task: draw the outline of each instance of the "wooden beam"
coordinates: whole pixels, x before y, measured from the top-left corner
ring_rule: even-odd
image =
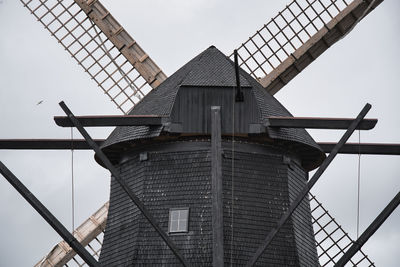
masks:
[[[357,253],[368,240],[379,228],[386,220],[399,205],[400,203],[400,191],[391,201],[369,226],[362,234],[352,245],[333,267],[344,267],[347,262]]]
[[[273,127],[298,128],[323,129],[347,129],[350,125],[354,119],[346,118],[322,118],[300,117],[268,117],[268,122],[266,126]],[[363,119],[357,129],[364,130],[369,130],[374,128],[378,120],[376,119]]]
[[[92,149],[86,142],[84,139],[74,139],[72,142],[71,139],[0,139],[0,150],[72,150],[70,149],[79,150],[88,150]],[[400,144],[378,143],[347,143],[339,150],[339,154],[359,154],[382,155],[400,155]],[[330,153],[336,144],[333,142],[318,142],[318,144],[325,153]],[[94,140],[97,145],[101,145],[106,139],[96,139]]]
[[[87,219],[76,229],[75,229],[73,234],[81,244],[85,247],[92,241],[101,233],[105,230],[106,222],[108,213],[109,203],[110,202],[106,202],[103,206]],[[44,267],[63,266],[69,262],[76,254],[76,253],[65,241],[61,241],[44,257],[33,267]]]
[[[312,188],[336,156],[341,147],[345,144],[360,123],[371,108],[371,104],[366,104],[355,120],[353,120],[351,124],[344,134],[340,140],[335,146],[333,150],[323,162],[308,182],[301,190],[289,207],[283,214],[276,224],[271,230],[268,234],[263,242],[258,248],[254,254],[246,265],[247,267],[254,266],[259,258],[264,252],[270,244],[276,235],[291,216],[292,214],[304,198]]]
[[[92,148],[95,151],[96,155],[106,168],[108,169],[115,180],[147,220],[150,224],[163,240],[180,262],[184,266],[190,266],[189,264],[173,241],[160,226],[159,224],[149,211],[142,201],[138,198],[126,181],[121,177],[119,171],[110,161],[100,148],[94,141],[69,109],[64,102],[60,102],[59,104],[68,117],[87,142]]]
[[[46,221],[76,252],[89,266],[94,267],[100,267],[100,265],[86,249],[82,245],[64,226],[29,190],[0,160],[0,172],[7,180],[21,195]]]
[[[367,9],[372,0],[353,0],[350,4],[330,21],[322,28],[312,36],[300,47],[290,55],[276,68],[259,80],[261,84],[269,93],[273,95],[279,91],[286,84],[300,73],[304,69],[336,42],[340,40],[354,28],[355,24],[359,22],[359,18],[367,11],[365,15],[369,13],[384,0],[379,0],[375,1],[370,9]]]
[[[79,150],[87,150],[91,148],[84,139],[70,140],[72,139],[0,139],[0,149],[24,150],[72,150],[70,149]],[[95,139],[96,144],[101,145],[106,139]]]
[[[375,143],[346,143],[339,151],[339,153],[344,154],[360,154],[381,155],[400,155],[400,144]],[[318,142],[318,144],[322,149],[326,153],[330,153],[335,145],[335,143],[323,142]]]
[[[224,238],[223,231],[223,196],[222,173],[222,159],[221,136],[221,115],[219,106],[212,106],[211,109],[211,181],[212,203],[212,221],[213,243],[213,266],[215,267],[224,266],[224,255],[223,242]]]
[[[79,122],[85,127],[104,127],[127,126],[161,126],[166,121],[166,117],[155,115],[110,115],[103,116],[76,116]],[[73,127],[73,125],[68,117],[64,116],[55,116],[54,119],[57,125],[63,127]]]
[[[156,64],[127,32],[110,13],[98,0],[93,1],[81,0],[74,0],[97,26],[118,49],[135,68],[153,89],[154,88],[164,81],[167,77]]]

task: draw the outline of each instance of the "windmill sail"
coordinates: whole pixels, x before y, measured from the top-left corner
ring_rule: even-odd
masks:
[[[49,0],[45,1],[39,0],[20,0],[30,11],[58,41],[65,49],[83,68],[97,84],[111,99],[123,113],[127,113],[140,99],[167,78],[161,70],[100,2],[96,0]]]
[[[318,255],[320,266],[324,267],[327,266],[334,266],[354,242],[351,238],[322,205],[311,192],[309,196],[312,214],[312,220]],[[354,266],[376,266],[361,249],[351,258],[350,263]]]
[[[73,233],[77,239],[94,257],[97,261],[99,257],[103,237],[103,233],[105,228],[109,205],[107,201],[102,207],[80,225]],[[79,266],[83,266],[86,264],[65,241],[61,241],[44,257],[33,267],[58,266],[72,266],[74,262]]]
[[[238,48],[240,66],[258,80],[269,93],[274,94],[278,91],[332,45],[351,31],[358,22],[384,0],[304,0],[294,0]]]

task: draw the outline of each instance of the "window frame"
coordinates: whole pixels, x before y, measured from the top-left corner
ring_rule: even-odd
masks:
[[[171,234],[181,234],[188,233],[189,231],[189,224],[190,212],[190,208],[188,207],[179,207],[177,208],[171,208],[169,209],[168,224],[168,233]],[[186,229],[184,230],[171,231],[172,213],[174,211],[187,211],[187,218]],[[179,224],[179,218],[178,220],[178,226]]]

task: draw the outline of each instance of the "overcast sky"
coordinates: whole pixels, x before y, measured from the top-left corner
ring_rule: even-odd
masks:
[[[276,97],[296,116],[355,117],[368,101],[373,107],[367,117],[378,118],[378,124],[374,130],[361,133],[361,142],[400,143],[399,88],[400,82],[399,57],[400,37],[400,1],[386,0],[360,23],[349,35],[333,46],[279,92]],[[0,138],[69,138],[71,131],[55,126],[52,116],[63,114],[57,103],[63,99],[75,114],[121,114],[89,77],[22,5],[18,0],[0,0]],[[209,46],[214,45],[228,55],[286,5],[289,1],[235,0],[149,0],[143,1],[103,0],[102,2],[161,68],[169,75]],[[6,181],[0,178],[0,266],[31,266],[50,251],[60,238],[52,229]],[[37,151],[14,151],[2,150],[0,158],[67,228],[71,229],[71,152]],[[313,191],[342,226],[354,238],[356,229],[357,155],[344,156],[340,155],[334,160]],[[361,156],[361,228],[363,231],[400,189],[400,156]],[[76,225],[78,225],[109,199],[109,174],[94,162],[93,153],[75,151],[76,207]],[[374,236],[368,242],[363,249],[378,266],[400,267],[400,209],[397,209]],[[312,136],[318,141],[338,141],[343,131],[311,131]],[[94,137],[105,138],[111,129],[89,131]],[[354,134],[352,141],[358,141],[358,134]]]

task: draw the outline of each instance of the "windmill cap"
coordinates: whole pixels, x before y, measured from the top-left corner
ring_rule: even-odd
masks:
[[[168,136],[176,139],[180,135],[210,136],[210,106],[221,106],[222,128],[222,135],[232,136],[232,128],[235,135],[244,137],[252,141],[273,143],[287,148],[299,155],[305,169],[310,170],[317,167],[325,157],[325,153],[304,129],[286,128],[274,128],[268,126],[268,117],[275,116],[281,116],[288,117],[292,116],[280,102],[272,96],[253,78],[247,73],[240,69],[239,73],[244,101],[236,103],[232,100],[236,91],[236,79],[234,63],[213,45],[187,63],[156,88],[147,94],[131,111],[128,115],[158,115],[166,117],[168,124],[177,126],[171,135],[170,127],[164,126],[139,126],[117,127],[103,144],[102,148],[112,161],[119,162],[119,153],[138,142],[154,140],[162,136],[163,140],[168,140]]]

